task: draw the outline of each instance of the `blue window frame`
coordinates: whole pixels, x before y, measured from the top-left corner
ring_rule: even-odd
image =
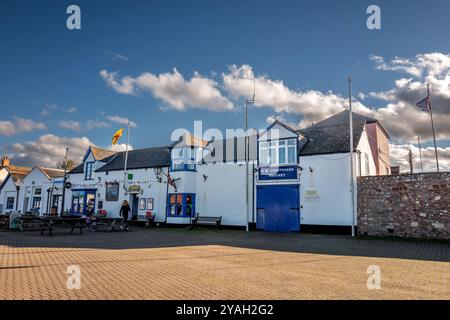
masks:
[[[196,171],[196,152],[197,152],[196,148],[187,146],[189,147],[176,147],[172,149],[171,158],[171,171]]]
[[[6,208],[6,209],[10,210],[8,209],[14,209],[14,205],[15,199],[14,197],[7,197]]]
[[[167,204],[167,217],[195,217],[195,194],[187,193],[179,193],[177,194],[169,194]]]
[[[93,180],[92,173],[93,175],[93,166],[94,162],[86,162],[85,167],[85,180]]]

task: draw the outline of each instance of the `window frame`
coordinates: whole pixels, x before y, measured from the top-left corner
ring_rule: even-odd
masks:
[[[15,199],[15,197],[7,197],[6,200],[6,205],[5,209],[7,210],[11,210],[14,209]],[[11,200],[12,198],[12,203],[10,202]]]
[[[267,166],[283,166],[294,165],[298,164],[297,138],[285,138],[277,140],[264,140],[258,142],[258,161],[260,165]],[[280,151],[284,148],[284,161],[280,164]],[[294,150],[294,161],[291,161],[289,152],[293,152],[291,151]],[[265,160],[263,156],[264,152],[266,155]],[[272,159],[275,158],[275,160]]]
[[[93,167],[95,162],[91,161],[85,163],[85,179],[83,180],[93,180]]]

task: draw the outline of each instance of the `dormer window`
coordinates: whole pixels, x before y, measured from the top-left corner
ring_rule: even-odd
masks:
[[[93,178],[93,166],[94,162],[86,162],[85,167],[85,180],[92,180]]]
[[[188,146],[183,147],[177,147],[173,148],[172,153],[172,171],[194,171],[196,168],[196,148]]]
[[[297,140],[294,138],[290,139],[286,139],[274,141],[259,141],[259,162],[261,166],[268,165],[289,165],[297,163]]]

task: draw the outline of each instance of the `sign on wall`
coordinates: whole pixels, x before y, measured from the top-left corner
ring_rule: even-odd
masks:
[[[318,190],[314,188],[304,189],[304,197],[305,201],[314,202],[319,202],[320,200],[320,196]]]
[[[119,183],[115,182],[111,182],[113,183],[106,183],[106,201],[118,201],[119,193]]]
[[[259,168],[259,180],[261,181],[284,180],[294,180],[298,179],[297,168],[297,166],[285,166],[281,167],[265,167]]]

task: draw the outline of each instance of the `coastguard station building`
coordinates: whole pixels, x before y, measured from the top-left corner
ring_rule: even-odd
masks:
[[[222,217],[222,225],[278,232],[298,231],[320,226],[350,228],[353,219],[350,172],[350,155],[353,159],[355,176],[390,174],[388,134],[377,120],[353,113],[354,149],[350,151],[349,134],[349,112],[345,111],[302,130],[297,130],[277,120],[266,129],[248,137],[248,151],[245,150],[245,137],[239,137],[204,140],[189,134],[182,135],[176,142],[166,146],[128,151],[127,169],[125,174],[125,153],[101,149],[93,146],[87,150],[82,163],[69,172],[66,186],[65,211],[73,214],[89,215],[101,210],[112,216],[118,216],[123,200],[129,201],[132,211],[132,219],[143,220],[147,214],[156,215],[156,223],[179,224],[190,224],[195,215]],[[9,208],[12,200],[6,200]]]

